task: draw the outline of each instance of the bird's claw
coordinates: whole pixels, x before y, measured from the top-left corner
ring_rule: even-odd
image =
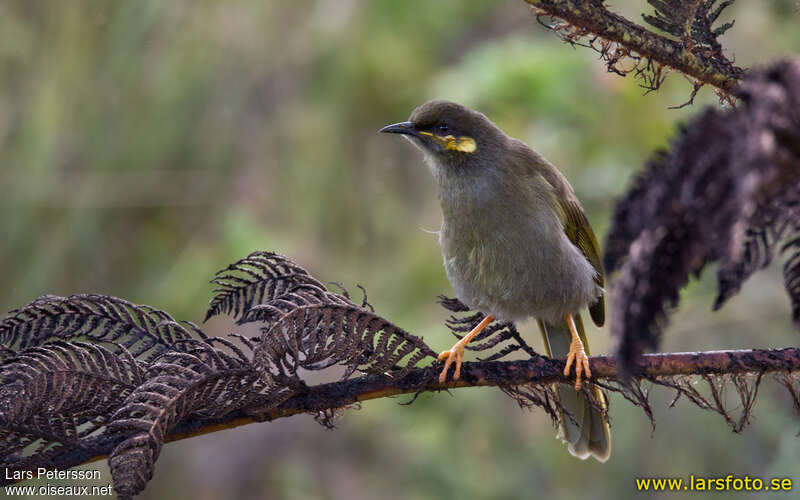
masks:
[[[454,345],[451,349],[441,352],[438,357],[438,361],[444,361],[445,365],[439,377],[439,383],[444,384],[447,378],[447,374],[451,365],[455,362],[455,369],[453,375],[453,380],[458,380],[460,376],[461,367],[465,349],[463,345],[459,342]]]
[[[569,352],[567,357],[563,374],[568,377],[570,374],[570,370],[574,361],[575,365],[575,377],[576,375],[575,389],[580,390],[582,386],[582,375],[585,373],[587,379],[592,377],[589,363],[589,359],[583,347],[582,343],[578,342],[571,343]]]

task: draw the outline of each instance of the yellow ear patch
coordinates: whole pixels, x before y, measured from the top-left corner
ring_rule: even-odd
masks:
[[[466,153],[472,153],[477,150],[477,145],[474,139],[470,137],[466,136],[461,136],[456,140],[451,137],[453,136],[447,136],[447,138],[450,138],[446,147],[449,149],[458,151]]]
[[[447,149],[467,153],[472,153],[477,150],[477,146],[476,141],[472,138],[467,136],[463,136],[456,138],[451,135],[441,137],[429,132],[422,132],[421,130],[420,134],[430,137],[438,142]]]

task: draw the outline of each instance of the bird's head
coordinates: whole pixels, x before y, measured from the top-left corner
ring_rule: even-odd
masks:
[[[437,165],[445,169],[480,163],[475,160],[490,159],[505,146],[506,135],[483,114],[449,101],[435,100],[424,103],[413,111],[408,121],[394,124],[382,128],[379,132],[402,134],[427,154]]]

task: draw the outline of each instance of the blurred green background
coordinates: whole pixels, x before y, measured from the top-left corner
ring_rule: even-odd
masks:
[[[384,124],[404,120],[415,106],[430,98],[450,98],[484,111],[509,134],[523,139],[558,165],[573,183],[599,236],[605,233],[613,203],[654,148],[666,145],[677,124],[717,101],[709,89],[702,90],[695,106],[678,111],[666,109],[685,101],[692,87],[678,74],[671,75],[662,91],[644,97],[635,80],[608,74],[594,52],[566,45],[540,26],[522,0],[364,1],[60,1],[0,0],[0,309],[7,311],[46,293],[100,292],[163,308],[178,318],[200,321],[210,296],[212,272],[258,248],[289,255],[322,280],[364,285],[377,311],[442,350],[452,343],[434,296],[452,293],[443,271],[436,236],[440,215],[432,178],[421,164],[421,154],[404,141],[375,133]],[[335,432],[326,431],[307,415],[221,432],[165,446],[143,498],[408,499],[623,498],[636,495],[634,477],[745,474],[755,477],[793,476],[800,467],[800,425],[783,390],[769,380],[762,386],[751,427],[735,436],[720,417],[683,402],[668,410],[671,392],[654,389],[655,433],[643,413],[618,397],[611,397],[613,452],[608,464],[571,458],[543,412],[524,412],[498,390],[476,389],[422,395],[412,406],[397,406],[409,397],[366,402],[361,411],[347,412]],[[666,334],[663,351],[797,345],[777,265],[753,278],[722,311],[713,315],[714,269],[689,286]],[[722,40],[739,65],[748,67],[799,51],[797,2],[738,2],[724,17],[738,22]],[[618,0],[613,7],[637,20],[646,2]],[[608,328],[589,334],[595,354],[609,351]],[[232,323],[222,317],[206,325],[210,335],[227,334]],[[535,348],[542,348],[532,325],[522,325]],[[89,466],[108,471],[104,462]]]

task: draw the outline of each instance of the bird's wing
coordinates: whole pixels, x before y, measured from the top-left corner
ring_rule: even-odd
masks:
[[[564,175],[553,165],[542,156],[518,139],[513,139],[509,142],[512,160],[511,165],[520,171],[543,179],[550,188],[554,207],[559,213],[560,218],[564,226],[564,230],[569,239],[584,255],[596,271],[595,281],[600,287],[604,286],[605,278],[597,240],[580,204],[572,188]],[[599,326],[603,325],[605,316],[604,298],[601,294],[597,301],[589,306],[590,314],[594,323]]]
[[[603,267],[601,261],[598,242],[587,218],[580,204],[574,196],[558,197],[558,205],[561,210],[565,233],[569,239],[584,255],[596,271],[595,281],[602,289],[605,280]],[[602,326],[604,322],[605,312],[603,295],[600,296],[597,301],[589,306],[590,314],[594,323],[598,326]]]

